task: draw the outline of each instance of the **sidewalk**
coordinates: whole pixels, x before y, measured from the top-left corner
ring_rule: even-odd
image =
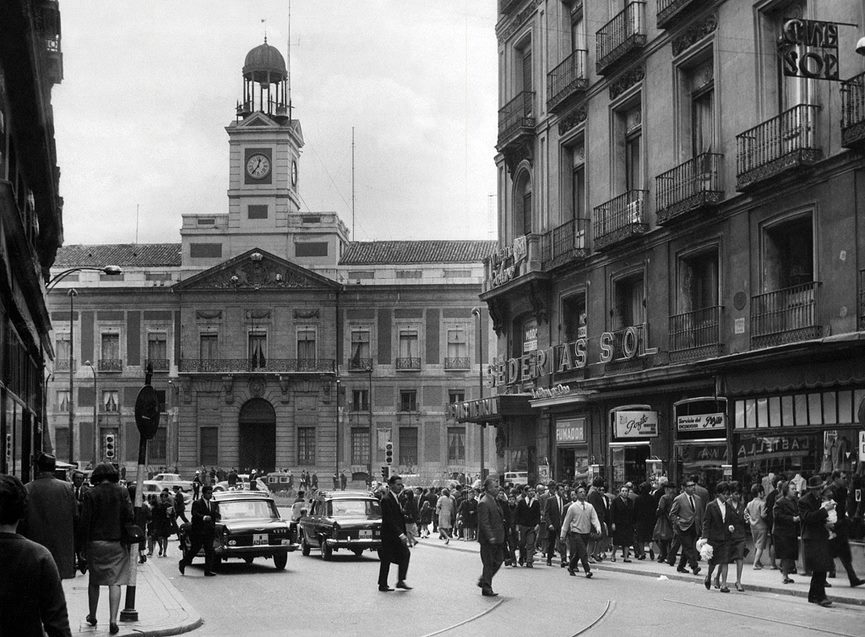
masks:
[[[138,565],[135,607],[140,620],[132,622],[118,621],[121,636],[153,636],[176,635],[196,629],[204,623],[200,616],[155,565],[149,560],[146,564]],[[88,576],[78,573],[75,579],[62,580],[72,634],[90,637],[101,637],[109,634],[108,587],[101,587],[96,627],[89,626],[85,621],[88,610]],[[121,587],[121,612],[124,606],[126,587]]]
[[[746,560],[742,576],[742,584],[746,592],[755,591],[797,596],[807,599],[810,578],[800,574],[791,576],[795,583],[785,585],[781,583],[780,571],[765,567],[761,570],[754,570],[752,563]],[[651,560],[647,557],[641,561],[633,558],[631,563],[623,563],[620,556],[615,563],[605,560],[598,564],[592,564],[592,569],[598,571],[617,571],[656,578],[663,577],[668,579],[691,582],[702,587],[707,568],[705,562],[700,562],[701,573],[696,576],[690,573],[680,573],[673,567]],[[865,585],[851,589],[845,572],[837,561],[837,578],[828,580],[832,587],[827,589],[827,595],[832,601],[865,607]],[[424,545],[438,547],[443,549],[479,553],[479,546],[477,542],[466,542],[454,539],[447,545],[432,536],[419,541]],[[565,572],[559,566],[557,560],[553,560],[553,567],[547,567],[545,559],[537,552],[535,558],[535,567],[556,572]],[[735,564],[730,564],[728,576],[728,585],[732,591],[735,581]],[[859,578],[865,578],[865,573],[856,570]]]

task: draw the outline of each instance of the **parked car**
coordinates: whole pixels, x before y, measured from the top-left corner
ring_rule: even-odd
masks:
[[[299,519],[300,544],[303,555],[309,556],[312,548],[319,548],[322,559],[331,560],[333,552],[344,549],[352,551],[359,558],[365,550],[378,550],[381,545],[381,510],[379,501],[367,491],[319,491],[313,500],[308,512]]]
[[[164,487],[166,487],[173,491],[173,486],[180,486],[183,491],[191,491],[193,487],[193,484],[191,480],[185,480],[181,478],[180,474],[172,473],[159,473],[153,476],[152,481],[159,483]]]
[[[281,570],[286,566],[288,553],[296,550],[299,546],[290,539],[289,530],[289,522],[281,518],[274,500],[267,494],[261,492],[236,490],[230,491],[214,492],[213,499],[217,504],[221,519],[216,525],[214,548],[216,558],[222,561],[232,558],[242,558],[249,564],[257,557],[273,558],[276,569]],[[189,525],[184,524],[180,531],[181,549],[185,552],[189,546]]]
[[[515,472],[505,472],[504,477],[504,485],[507,486],[520,487],[528,484],[528,472],[524,471],[517,471]]]

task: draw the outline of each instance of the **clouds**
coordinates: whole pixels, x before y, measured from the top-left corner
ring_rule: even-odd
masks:
[[[351,128],[355,127],[356,239],[488,238],[488,195],[495,192],[496,76],[495,3],[464,0],[375,0],[356,2],[329,0],[291,0],[291,77],[294,116],[300,119],[306,143],[301,160],[302,199],[310,210],[334,210],[351,225]],[[269,43],[286,52],[288,12],[286,1],[233,2],[218,0],[123,2],[116,0],[66,0],[61,4],[65,81],[53,91],[66,243],[134,241],[136,204],[141,207],[140,242],[177,241],[181,213],[227,211],[228,145],[224,128],[233,120],[235,103],[241,95],[244,54],[262,41],[265,17]]]

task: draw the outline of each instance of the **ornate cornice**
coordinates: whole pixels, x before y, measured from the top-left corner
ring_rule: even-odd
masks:
[[[520,142],[509,146],[502,151],[504,156],[505,163],[508,170],[509,174],[513,175],[518,165],[525,160],[532,164],[533,162],[533,148],[530,140],[525,139]]]
[[[716,13],[711,13],[704,20],[693,24],[681,35],[673,39],[672,46],[672,52],[674,57],[678,55],[714,31],[717,27],[718,22]]]
[[[315,309],[305,310],[295,309],[293,313],[294,319],[316,319],[320,318],[320,313],[319,309]]]
[[[629,69],[615,79],[609,86],[609,92],[611,100],[616,98],[628,89],[640,82],[645,78],[645,68],[644,64],[640,64]]]
[[[207,320],[222,319],[222,310],[196,310],[196,319],[203,320]]]
[[[499,43],[503,43],[526,22],[531,15],[535,12],[537,7],[542,4],[544,0],[531,0],[524,9],[512,17],[504,19],[497,30],[497,39]]]
[[[563,116],[558,123],[558,131],[560,136],[563,135],[587,119],[587,110],[585,105],[581,105]]]
[[[310,279],[286,267],[280,267],[278,263],[263,261],[246,261],[200,282],[200,287],[207,288],[238,289],[268,289],[309,288],[314,284]]]

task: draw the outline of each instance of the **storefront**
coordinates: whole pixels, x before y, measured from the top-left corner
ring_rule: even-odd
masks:
[[[700,483],[712,491],[714,485],[723,478],[723,465],[728,464],[727,411],[727,398],[713,396],[684,399],[674,403],[674,417],[676,425],[676,438],[674,442],[674,466],[670,466],[670,478],[679,485],[687,476],[698,475]]]
[[[608,411],[611,436],[610,449],[611,481],[610,486],[614,488],[625,482],[632,482],[636,486],[648,479],[658,465],[654,460],[658,459],[652,450],[652,440],[657,439],[659,431],[658,412],[649,405],[622,405]]]

